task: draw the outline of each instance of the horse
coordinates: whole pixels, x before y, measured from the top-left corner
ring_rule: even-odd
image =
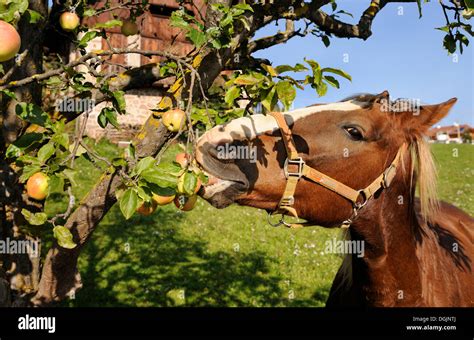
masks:
[[[390,100],[388,91],[378,94],[360,94],[335,103],[319,104],[279,114],[257,114],[236,119],[208,130],[197,140],[195,159],[209,179],[198,194],[216,208],[224,208],[233,203],[299,217],[314,225],[331,228],[343,225],[347,228],[347,239],[364,243],[364,254],[347,254],[332,284],[326,306],[333,307],[368,306],[381,307],[425,307],[474,306],[474,280],[472,271],[474,220],[470,215],[452,205],[436,199],[436,170],[426,135],[427,130],[446,116],[457,100],[456,98],[434,105],[403,105],[407,100]],[[222,156],[224,145],[255,150],[252,160],[248,157]],[[302,167],[322,177],[302,176]],[[292,225],[281,220],[280,224]],[[289,191],[291,195],[282,198]]]

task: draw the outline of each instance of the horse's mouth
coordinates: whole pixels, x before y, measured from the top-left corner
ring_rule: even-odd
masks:
[[[197,151],[196,159],[201,169],[208,178],[208,182],[202,186],[198,193],[202,197],[212,205],[217,208],[225,208],[234,202],[237,198],[239,196],[248,190],[249,184],[245,176],[235,164],[224,163],[212,156],[211,153]]]

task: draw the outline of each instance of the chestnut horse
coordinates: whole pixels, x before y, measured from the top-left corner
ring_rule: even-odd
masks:
[[[460,209],[436,199],[434,163],[425,136],[427,129],[445,117],[456,101],[455,97],[441,104],[419,106],[414,109],[403,105],[403,101],[389,101],[388,92],[377,95],[358,95],[340,102],[318,105],[283,113],[284,120],[290,129],[298,154],[308,166],[355,190],[365,188],[383,173],[397,157],[401,159],[390,185],[381,187],[354,216],[352,203],[340,194],[304,177],[299,179],[291,204],[298,216],[323,227],[335,227],[353,216],[348,232],[350,239],[364,243],[364,255],[348,254],[337,274],[332,286],[326,306],[474,306],[474,280],[472,271],[474,219]],[[277,210],[287,182],[283,167],[288,154],[277,120],[272,115],[252,115],[215,127],[203,135],[198,142],[196,159],[211,180],[200,191],[200,195],[215,207],[223,208],[233,203],[263,209],[272,212]],[[239,156],[238,152],[224,158],[220,152],[226,144],[239,151],[246,147],[256,151],[254,159]],[[414,198],[417,183],[419,198]]]

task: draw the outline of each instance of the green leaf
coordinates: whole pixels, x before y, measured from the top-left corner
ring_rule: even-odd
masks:
[[[60,246],[67,249],[72,249],[76,247],[76,245],[73,240],[73,236],[70,230],[67,228],[63,226],[57,226],[53,228],[53,234],[57,241],[59,246]]]
[[[296,90],[292,85],[290,82],[285,80],[286,81],[281,81],[277,83],[276,88],[278,99],[282,102],[285,107],[286,110],[288,110],[294,100],[296,96]]]
[[[28,210],[23,208],[21,211],[22,214],[28,222],[29,224],[38,226],[43,224],[46,223],[47,219],[47,214],[43,212],[35,213],[33,213]]]
[[[64,178],[61,177],[56,175],[53,175],[49,177],[49,183],[48,181],[49,187],[49,194],[53,193],[57,193],[64,194]]]
[[[79,48],[83,48],[87,47],[88,43],[99,35],[99,32],[97,31],[88,31],[82,38],[79,42],[78,45]]]
[[[225,95],[225,97],[224,99],[226,104],[227,104],[230,106],[232,106],[235,100],[235,99],[239,97],[241,93],[241,89],[240,88],[236,86],[232,86],[232,87],[228,89]]]
[[[90,17],[95,15],[96,14],[96,10],[94,8],[88,7],[90,8],[85,9],[83,13],[83,16],[86,17]]]
[[[105,29],[120,26],[124,25],[122,24],[124,23],[120,20],[115,19],[111,20],[110,20],[104,23],[98,23],[93,27],[96,29],[100,29],[104,28]]]
[[[449,32],[449,26],[445,26],[436,28],[435,29],[443,31],[447,33]]]
[[[101,111],[104,111],[108,122],[112,124],[116,129],[120,129],[120,127],[117,118],[117,112],[115,109],[106,107]]]
[[[22,183],[26,182],[30,177],[36,173],[41,171],[41,166],[37,164],[31,164],[33,165],[28,165],[24,166],[22,170],[22,174],[19,178],[19,182]]]
[[[149,184],[148,186],[152,192],[152,193],[163,196],[171,196],[175,194],[177,194],[176,193],[175,189],[167,187],[161,187],[157,185],[153,184]]]
[[[128,219],[134,214],[138,207],[139,202],[137,193],[134,189],[130,188],[129,187],[123,194],[120,200],[120,209],[125,218]]]
[[[207,40],[207,37],[205,33],[196,29],[192,28],[191,28],[188,33],[187,36],[197,48],[199,48],[205,44]]]
[[[13,92],[7,89],[3,89],[5,90],[1,90],[0,93],[2,93],[6,95],[7,96],[12,99],[17,100],[16,94]],[[0,65],[0,73],[5,73],[2,70],[2,65]]]
[[[40,162],[45,163],[55,152],[55,147],[54,143],[50,142],[41,147],[40,150],[38,152],[37,156],[40,161]]]
[[[172,14],[170,18],[171,26],[183,29],[188,29],[190,25],[184,18],[183,15],[184,15],[184,11],[180,10],[178,11],[176,11],[172,12]]]
[[[321,37],[323,44],[324,42],[325,47],[328,47],[330,44],[330,40],[328,36],[326,35],[325,35]]]
[[[6,152],[6,157],[9,158],[19,157],[24,151],[35,144],[40,143],[44,139],[44,135],[40,133],[27,133],[20,137],[16,141],[9,145]]]
[[[43,17],[39,12],[29,9],[28,8],[26,12],[28,16],[28,22],[32,24],[33,24],[37,23],[43,19]]]
[[[149,156],[148,157],[142,158],[133,169],[133,173],[139,175],[145,170],[153,167],[156,161],[153,157]]]
[[[62,170],[62,175],[63,173],[64,177],[68,179],[70,183],[74,186],[77,186],[78,184],[76,180],[75,179],[76,174],[77,176],[77,171],[73,169],[67,169],[69,168]]]
[[[421,0],[417,0],[417,5],[419,14],[419,18],[423,17],[422,16],[422,7]]]
[[[262,81],[264,79],[259,79],[251,75],[245,74],[239,76],[235,79],[234,83],[240,85],[253,85],[258,83]]]
[[[262,68],[266,71],[273,77],[279,76],[278,75],[278,74],[276,70],[270,65],[268,65],[261,63],[263,64],[260,64]]]
[[[180,165],[174,162],[172,163],[167,162],[163,162],[156,166],[156,168],[163,172],[176,177],[180,176],[182,172],[182,169]]]
[[[339,69],[331,68],[324,68],[320,71],[322,71],[322,73],[327,72],[333,73],[338,75],[342,77],[348,79],[346,80],[352,81],[352,79],[350,75],[343,71]]]
[[[27,103],[24,102],[17,104],[15,109],[18,116],[22,119],[33,124],[39,125],[43,127],[50,126],[51,122],[49,117],[47,113],[43,111],[40,107],[32,103]]]
[[[115,91],[111,94],[113,94],[114,101],[116,105],[115,105],[117,109],[120,113],[125,112],[126,108],[125,93],[124,91]]]
[[[180,179],[180,181],[178,185],[178,190],[187,195],[193,195],[195,189],[197,185],[197,177],[193,172],[187,171],[189,172],[184,173]]]
[[[456,42],[454,38],[451,34],[447,34],[444,39],[443,41],[443,45],[448,52],[450,53],[454,53],[456,50]]]
[[[66,150],[70,149],[69,148],[69,135],[66,133],[58,133],[54,135],[51,140],[57,144],[57,145],[61,146]],[[85,151],[85,150],[83,147],[82,149]]]
[[[243,3],[239,3],[239,4],[233,6],[232,9],[239,9],[244,11],[248,11],[253,13],[254,11],[252,7],[248,4]]]
[[[334,87],[339,89],[340,85],[338,80],[331,76],[324,76],[323,78],[325,79],[327,83]]]
[[[275,95],[276,93],[276,88],[274,85],[268,92],[265,96],[263,100],[261,102],[265,109],[270,112],[273,111],[278,99]]]
[[[327,92],[327,87],[326,83],[322,82],[318,85],[317,84],[316,90],[318,94],[320,97],[324,96]]]
[[[144,170],[141,174],[141,178],[150,183],[156,184],[157,185],[161,187],[175,187],[177,182],[177,178],[174,176],[161,170],[158,168],[151,168]]]

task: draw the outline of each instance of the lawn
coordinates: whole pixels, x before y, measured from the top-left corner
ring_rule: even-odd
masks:
[[[178,211],[172,206],[165,206],[150,217],[135,216],[126,222],[115,205],[97,229],[80,257],[79,266],[84,285],[74,298],[64,302],[66,306],[301,306],[324,306],[332,282],[342,258],[338,255],[324,253],[325,241],[339,236],[339,231],[314,227],[298,230],[271,227],[266,222],[266,213],[255,209],[233,206],[223,210],[217,210],[201,199],[193,211],[186,213]],[[433,149],[439,168],[439,192],[442,199],[451,202],[474,215],[473,189],[474,185],[474,145],[434,145]],[[82,158],[77,161],[81,172],[77,177],[80,184],[74,194],[81,198],[100,176],[100,171],[88,161]],[[66,202],[57,193],[47,203],[47,211],[51,213],[64,209]],[[99,143],[99,152],[111,158],[120,151],[104,140]]]

